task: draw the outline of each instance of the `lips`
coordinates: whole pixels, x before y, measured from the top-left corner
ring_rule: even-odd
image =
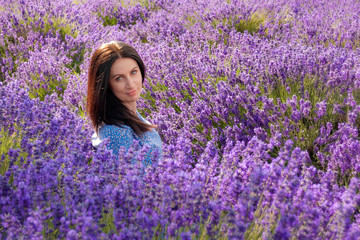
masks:
[[[126,94],[128,94],[128,95],[132,96],[136,94],[136,90],[133,91]]]

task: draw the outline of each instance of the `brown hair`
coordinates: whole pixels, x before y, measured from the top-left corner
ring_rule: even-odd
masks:
[[[139,66],[143,83],[145,76],[145,67],[143,62],[136,50],[128,44],[116,41],[112,41],[103,45],[96,49],[91,58],[90,63],[88,77],[87,108],[92,123],[97,133],[101,124],[115,125],[120,127],[124,124],[130,126],[137,135],[140,135],[147,131],[156,126],[144,123],[138,116],[126,107],[113,93],[109,85],[110,71],[113,63],[120,58],[131,58],[135,60]]]

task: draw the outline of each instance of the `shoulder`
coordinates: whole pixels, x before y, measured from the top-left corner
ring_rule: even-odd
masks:
[[[146,123],[150,125],[151,123],[143,117],[142,117],[138,111],[137,110],[137,115],[139,118],[141,120]]]

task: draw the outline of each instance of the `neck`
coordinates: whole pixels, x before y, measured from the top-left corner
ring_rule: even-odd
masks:
[[[130,102],[132,103],[128,103],[124,104],[126,107],[136,115],[137,111],[137,107],[136,102]]]

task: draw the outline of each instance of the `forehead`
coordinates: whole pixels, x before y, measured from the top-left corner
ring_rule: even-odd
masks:
[[[112,65],[110,71],[111,75],[120,74],[125,74],[133,70],[134,68],[139,67],[137,63],[134,59],[130,58],[120,58],[116,60],[115,61]]]

